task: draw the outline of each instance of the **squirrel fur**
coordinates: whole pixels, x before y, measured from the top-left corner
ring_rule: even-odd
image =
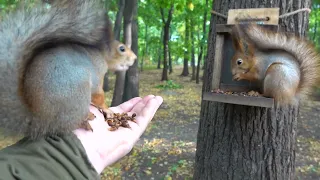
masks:
[[[91,103],[107,111],[107,107],[104,103],[104,93],[102,89],[103,78],[108,69],[115,71],[123,71],[133,64],[136,58],[135,54],[123,44],[113,39],[112,25],[103,6],[99,0],[63,0],[52,3],[50,8],[40,5],[29,10],[21,9],[5,16],[0,24],[0,99],[0,127],[7,131],[26,136],[33,139],[50,135],[56,135],[70,132],[80,127],[93,117],[89,110]]]
[[[318,72],[320,56],[312,43],[305,39],[300,38],[295,35],[283,32],[275,32],[252,23],[248,24],[237,24],[232,30],[232,36],[235,53],[232,59],[231,68],[234,80],[246,80],[259,83],[262,88],[262,95],[266,97],[270,97],[274,98],[276,103],[282,105],[297,104],[301,99],[306,98],[318,78]]]

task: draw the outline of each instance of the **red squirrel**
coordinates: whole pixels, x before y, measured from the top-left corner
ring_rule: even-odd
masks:
[[[0,127],[16,134],[20,133],[32,139],[53,135],[58,135],[68,133],[80,127],[90,128],[87,122],[95,117],[89,110],[89,105],[93,104],[107,112],[112,113],[104,103],[104,93],[102,89],[103,78],[108,69],[115,71],[125,71],[132,65],[137,57],[130,49],[123,44],[113,39],[112,25],[100,0],[63,0],[53,2],[50,8],[40,5],[27,10],[23,9],[9,14],[0,21],[0,93]]]
[[[231,68],[233,76],[233,80],[248,80],[248,81],[260,83],[262,88],[262,95],[266,97],[270,97],[274,98],[276,103],[283,105],[297,104],[299,101],[307,96],[318,78],[318,72],[320,56],[312,43],[307,40],[288,33],[271,31],[256,24],[250,23],[248,24],[238,24],[234,26],[231,33],[235,50],[235,53],[231,61]]]

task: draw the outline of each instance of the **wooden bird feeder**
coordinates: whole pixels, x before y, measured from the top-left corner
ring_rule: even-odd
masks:
[[[256,91],[259,90],[259,85],[246,81],[232,81],[231,64],[231,59],[234,54],[234,49],[233,49],[231,36],[230,34],[232,26],[237,23],[247,22],[250,21],[269,28],[278,28],[279,16],[279,8],[255,8],[253,9],[232,9],[228,11],[228,17],[227,24],[217,24],[215,28],[216,32],[215,57],[213,65],[213,71],[212,88],[213,92],[205,92],[203,95],[203,100],[220,102],[233,104],[253,106],[272,108],[274,105],[274,99],[260,96],[248,96],[229,94],[220,93],[216,93],[213,91],[219,89],[225,92],[227,91],[236,92],[247,92],[252,90]]]

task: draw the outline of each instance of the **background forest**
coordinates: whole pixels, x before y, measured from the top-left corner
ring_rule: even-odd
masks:
[[[105,78],[104,89],[106,93],[106,102],[113,106],[133,97],[154,94],[164,96],[164,102],[144,135],[128,156],[112,166],[107,168],[102,175],[102,179],[192,179],[197,134],[201,99],[203,67],[205,64],[212,5],[212,0],[103,0],[105,5],[114,24],[114,30],[115,38],[123,42],[129,38],[124,39],[124,30],[129,27],[132,33],[130,37],[133,51],[137,54],[138,58],[134,66],[129,69],[127,73],[108,73]],[[320,126],[319,120],[320,101],[311,101],[302,106],[298,123],[298,136],[296,164],[297,179],[309,180],[320,179]],[[313,41],[316,46],[320,49],[320,0],[313,0],[309,21],[309,27],[308,38]],[[22,6],[31,8],[42,0],[0,0],[0,18],[5,14]],[[0,149],[15,142],[19,137],[7,138],[0,136]],[[315,98],[320,96],[320,88],[316,88]]]

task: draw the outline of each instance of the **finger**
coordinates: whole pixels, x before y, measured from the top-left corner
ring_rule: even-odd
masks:
[[[139,102],[134,105],[134,107],[129,110],[127,109],[124,110],[117,107],[115,108],[116,107],[111,107],[110,110],[111,110],[115,113],[121,113],[125,112],[130,116],[134,113],[140,112],[141,110],[149,100],[155,97],[154,95],[148,95],[146,96],[139,101]],[[131,110],[134,108],[136,110]]]
[[[145,96],[142,100],[144,103],[146,103],[151,99],[155,97],[155,95],[149,95]]]
[[[153,95],[147,95],[149,96],[145,96],[140,102],[136,104],[130,112],[131,113],[140,113],[145,106],[148,102],[148,101],[156,96]]]
[[[118,106],[114,107],[110,107],[109,109],[114,112],[117,113],[119,113],[131,111],[134,106],[142,100],[142,98],[140,97],[136,97],[134,98],[133,98],[123,103]]]
[[[163,98],[159,96],[157,96],[154,98],[149,100],[145,106],[141,111],[136,118],[136,122],[138,126],[139,126],[141,130],[141,134],[142,134],[151,120],[154,116],[156,112],[162,103],[163,102]]]

